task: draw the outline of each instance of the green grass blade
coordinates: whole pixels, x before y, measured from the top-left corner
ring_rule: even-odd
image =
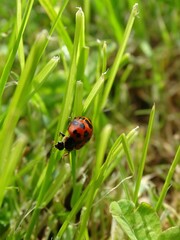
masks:
[[[73,101],[75,92],[76,77],[78,61],[79,59],[79,55],[82,49],[78,48],[84,44],[80,44],[80,41],[82,41],[82,35],[81,31],[83,30],[84,32],[84,14],[82,10],[80,9],[79,9],[76,14],[76,27],[74,41],[74,46],[71,64],[67,85],[66,91],[65,94],[66,98],[64,98],[62,105],[61,119],[60,117],[59,120],[56,134],[55,141],[57,141],[58,140],[59,130],[63,132],[65,128],[65,124],[67,120],[70,115]]]
[[[125,134],[122,134],[122,143],[124,150],[125,153],[127,158],[128,165],[130,169],[132,174],[134,174],[134,166],[130,151],[128,142],[126,137]]]
[[[98,81],[95,83],[91,91],[87,97],[84,103],[83,112],[83,113],[87,113],[86,112],[88,108],[92,103],[92,102],[96,96],[97,96],[103,85],[105,80],[104,78],[104,74],[102,74]]]
[[[123,30],[118,19],[117,18],[115,12],[113,8],[112,1],[108,0],[105,0],[103,4],[104,4],[107,9],[108,15],[108,17],[114,31],[113,31],[116,38],[119,43],[121,44],[123,40]]]
[[[31,11],[34,1],[35,0],[29,0],[26,6],[26,7],[22,22],[17,38],[15,42],[12,50],[9,55],[6,63],[3,70],[0,80],[0,103],[1,101],[1,100],[5,85],[8,79],[11,69],[12,66],[15,59],[18,48],[27,24]]]
[[[61,171],[60,173],[51,184],[44,197],[43,204],[45,206],[50,202],[58,191],[60,189],[61,189],[65,181],[70,177],[70,172],[71,174],[70,168],[68,164],[65,164],[61,166]]]
[[[106,149],[107,148],[108,140],[110,137],[111,132],[112,130],[112,126],[109,124],[105,126],[101,133],[99,144],[97,147],[97,149],[96,164],[94,170],[94,175],[97,177],[99,175],[100,169],[102,165],[103,162]]]
[[[171,165],[168,173],[164,184],[160,195],[157,203],[155,209],[156,207],[156,211],[159,211],[162,206],[163,202],[168,191],[170,186],[173,175],[176,167],[180,162],[180,146],[179,146],[174,159]]]
[[[22,4],[20,0],[15,1],[17,2],[17,18],[16,16],[17,20],[17,36],[18,38],[18,33],[19,33],[22,22]],[[19,57],[19,59],[21,68],[21,72],[23,69],[25,64],[25,60],[24,49],[22,36],[19,43],[18,53]]]
[[[39,90],[44,83],[49,74],[54,70],[58,63],[59,59],[59,57],[53,57],[40,71],[35,77],[32,81],[33,82],[33,86],[31,91],[28,96],[29,99]]]
[[[113,64],[111,68],[109,77],[107,81],[107,86],[106,84],[105,90],[103,96],[102,103],[102,107],[103,109],[105,105],[110,92],[112,86],[116,75],[121,61],[122,61],[123,56],[127,43],[135,18],[137,16],[138,12],[138,4],[136,3],[133,7],[124,33],[123,41],[121,47],[118,52],[115,59]]]
[[[138,199],[138,194],[141,182],[142,177],[145,164],[148,148],[152,131],[154,119],[155,113],[155,105],[154,105],[151,111],[147,131],[143,148],[142,153],[142,155],[139,165],[138,173],[135,187],[134,196],[134,200],[135,204],[137,203]]]
[[[69,35],[68,34],[61,20],[59,19],[58,21],[56,30],[66,46],[71,56],[73,49],[73,47],[72,42]],[[52,5],[51,1],[47,0],[39,0],[40,3],[46,12],[52,22],[54,22],[57,18],[57,14]],[[61,6],[60,13],[60,18],[62,14],[62,13],[66,6],[69,1],[70,0],[67,0],[63,1]]]
[[[74,107],[73,105],[74,113],[74,117],[77,116],[81,116],[82,114],[83,104],[82,106],[83,100],[83,82],[79,81],[76,82],[76,87],[74,101]]]
[[[19,160],[20,162],[21,158],[24,148],[26,141],[27,140],[23,137],[21,137],[16,143],[13,148],[10,154],[9,158],[9,162],[3,170],[3,174],[0,174],[0,205],[1,207],[2,203],[6,190],[10,183],[13,183],[15,177],[14,174],[15,169],[18,162]]]
[[[109,152],[107,158],[106,162],[103,164],[107,166],[104,166],[104,167],[106,170],[104,174],[104,178],[106,179],[111,173],[117,164],[119,164],[119,160],[121,156],[122,158],[123,153],[122,136],[123,135],[120,135],[115,142]],[[132,143],[137,135],[138,133],[138,127],[137,127],[130,131],[126,137],[128,142],[128,145],[132,144]]]

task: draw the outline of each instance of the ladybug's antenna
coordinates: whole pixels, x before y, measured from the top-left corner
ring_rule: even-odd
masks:
[[[58,134],[61,135],[63,137],[65,137],[65,134],[61,132]]]

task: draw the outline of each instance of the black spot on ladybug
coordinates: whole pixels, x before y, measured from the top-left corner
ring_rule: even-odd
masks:
[[[76,131],[78,130],[74,130],[73,133],[77,138],[80,138],[81,136],[81,134]]]
[[[87,131],[84,132],[84,137],[87,138],[89,136],[89,132]]]

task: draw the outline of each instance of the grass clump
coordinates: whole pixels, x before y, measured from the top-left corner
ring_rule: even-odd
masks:
[[[0,53],[4,62],[0,66],[1,71],[0,86],[0,194],[0,235],[2,239],[117,239],[120,231],[123,240],[127,236],[131,239],[143,239],[147,238],[160,240],[167,231],[168,240],[180,233],[176,226],[177,218],[168,213],[166,219],[169,230],[164,231],[164,225],[160,223],[160,218],[168,208],[166,206],[166,198],[171,182],[174,190],[178,188],[178,183],[174,178],[179,161],[179,147],[176,143],[172,156],[173,162],[160,167],[160,174],[155,165],[149,166],[149,159],[153,156],[154,136],[159,133],[161,111],[159,107],[164,82],[160,78],[161,69],[156,66],[156,57],[152,53],[152,49],[147,39],[151,37],[146,30],[143,21],[139,22],[139,6],[143,14],[144,3],[138,4],[130,0],[128,4],[111,1],[93,1],[84,1],[81,5],[75,1],[66,0],[59,3],[55,1],[43,0],[37,2],[31,1],[16,1],[16,8],[9,10],[13,13],[8,21],[6,10],[11,7],[11,3],[6,2],[1,8],[2,16],[6,19],[7,29],[1,30],[8,34],[3,41],[5,52],[0,47]],[[67,156],[65,151],[59,151],[53,146],[61,139],[59,132],[67,133],[68,122],[73,118],[80,115],[89,117],[92,121],[94,130],[92,139],[80,150],[70,152]],[[139,40],[140,48],[149,61],[138,73],[138,62],[133,59],[136,53],[132,51],[130,45],[136,46]],[[166,27],[162,23],[161,11],[157,10],[158,21],[160,21],[162,41],[165,46],[171,48],[171,40]],[[162,189],[160,193],[154,191],[153,179],[159,175],[163,178],[163,185],[159,184],[158,189]],[[150,63],[152,67],[153,85],[146,78]],[[136,69],[139,80],[132,74]],[[148,12],[154,11],[151,4]],[[138,230],[139,223],[142,227],[143,231]],[[167,170],[167,177],[162,175]],[[139,36],[145,40],[140,42]],[[145,180],[148,175],[148,185]],[[140,93],[136,90],[140,86]],[[132,111],[136,112],[132,118]],[[146,203],[142,203],[142,196]],[[174,27],[175,33],[178,28]]]

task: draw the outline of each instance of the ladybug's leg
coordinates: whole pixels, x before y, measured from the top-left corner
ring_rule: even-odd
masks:
[[[69,154],[68,150],[67,152],[64,153],[63,157],[67,157]]]

